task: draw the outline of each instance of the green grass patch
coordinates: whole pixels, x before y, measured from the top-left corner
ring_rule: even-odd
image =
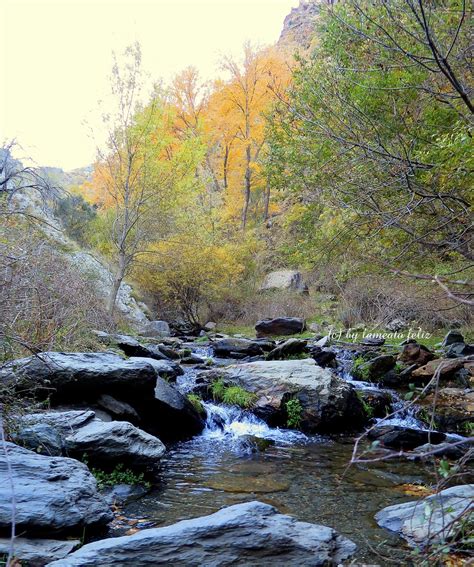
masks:
[[[230,405],[235,405],[245,409],[251,408],[255,402],[257,398],[256,394],[249,392],[238,386],[233,385],[227,386],[221,378],[211,385],[211,392],[214,400],[220,402]]]

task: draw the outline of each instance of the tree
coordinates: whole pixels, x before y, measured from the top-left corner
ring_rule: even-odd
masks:
[[[459,292],[452,294],[463,300],[469,300],[460,278],[449,279],[449,272],[467,270],[472,264],[472,227],[469,205],[472,195],[471,109],[468,100],[472,85],[467,58],[469,38],[465,6],[461,0],[437,3],[407,0],[374,3],[350,0],[325,10],[321,23],[321,44],[311,59],[302,61],[294,76],[295,84],[288,100],[282,99],[272,132],[273,181],[281,187],[290,184],[294,189],[293,199],[315,214],[308,226],[312,236],[323,229],[325,209],[340,210],[342,222],[337,236],[330,241],[321,240],[321,250],[334,252],[334,247],[356,250],[363,238],[373,249],[369,261],[402,274],[408,263],[414,276],[424,277],[443,266],[438,279],[443,285],[461,285]]]
[[[269,106],[273,98],[273,93],[270,87],[272,80],[272,74],[278,66],[281,72],[282,61],[270,51],[257,50],[247,43],[244,47],[244,55],[241,63],[230,57],[224,57],[222,67],[230,74],[230,81],[224,85],[221,95],[229,102],[229,115],[235,126],[233,135],[226,146],[226,150],[235,138],[240,141],[243,151],[243,178],[243,203],[241,215],[241,226],[244,231],[247,224],[250,201],[260,153],[265,142],[265,119],[263,113]],[[224,179],[227,180],[227,167],[228,155],[227,150],[225,156]]]

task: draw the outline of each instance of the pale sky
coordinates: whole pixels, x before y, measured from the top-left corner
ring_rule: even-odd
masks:
[[[245,40],[262,45],[274,43],[278,38],[286,15],[299,0],[0,0],[0,143],[6,139],[16,138],[23,148],[20,157],[29,156],[39,164],[71,169],[93,163],[96,144],[84,122],[95,125],[99,120],[98,101],[108,94],[113,51],[122,52],[126,46],[138,40],[142,46],[143,68],[155,81],[161,78],[167,81],[186,66],[195,65],[206,79],[214,78],[219,72],[219,57],[224,54],[238,55]]]

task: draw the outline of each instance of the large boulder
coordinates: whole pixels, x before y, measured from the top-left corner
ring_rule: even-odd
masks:
[[[141,330],[141,335],[149,337],[170,337],[171,333],[169,324],[165,321],[159,320],[155,320],[146,323]]]
[[[112,520],[113,515],[104,499],[97,492],[96,481],[85,465],[71,458],[44,456],[10,443],[6,443],[6,454],[2,451],[0,458],[0,530],[9,530],[14,515],[17,533],[32,535],[50,535],[57,532],[81,532],[86,528],[96,528],[104,526]],[[12,486],[13,482],[14,506],[12,504]]]
[[[237,385],[257,396],[252,411],[270,424],[275,425],[286,426],[288,417],[287,412],[287,402],[292,399],[297,399],[301,407],[300,428],[304,431],[310,432],[352,430],[360,426],[366,419],[362,404],[351,385],[327,369],[317,366],[312,358],[303,360],[263,361],[232,365],[225,368],[200,374],[198,380],[211,382],[217,378],[221,378],[227,383]]]
[[[263,355],[264,351],[261,344],[257,341],[241,338],[227,338],[215,342],[213,345],[214,354],[216,357],[240,359],[249,356]]]
[[[11,387],[17,391],[41,398],[50,397],[52,402],[67,402],[95,398],[105,393],[126,399],[136,393],[139,397],[146,391],[153,391],[158,376],[165,377],[176,375],[175,365],[162,361],[152,361],[142,358],[124,359],[116,354],[108,352],[94,353],[75,353],[45,352],[37,355],[13,361],[3,366],[0,372],[0,396],[2,387]]]
[[[474,510],[474,484],[468,484],[449,488],[438,493],[416,501],[393,505],[385,508],[376,514],[375,519],[380,526],[397,533],[411,545],[424,548],[449,541],[460,530],[460,522],[467,519]]]
[[[187,399],[163,379],[174,379],[181,370],[179,366],[171,362],[139,357],[132,357],[125,360],[113,353],[61,353],[51,352],[15,361],[6,365],[0,373],[0,399],[2,388],[12,389],[23,394],[35,394],[39,399],[49,398],[54,407],[63,403],[76,404],[84,402],[94,405],[105,394],[112,396],[115,400],[126,402],[140,417],[140,426],[147,431],[161,438],[172,439],[186,438],[200,432],[203,427],[202,420]],[[181,397],[182,410],[177,409],[177,404],[170,405],[162,398],[156,396],[157,385],[173,394],[174,399]]]
[[[50,563],[50,567],[99,566],[110,565],[127,567],[131,565],[216,565],[255,566],[272,565],[279,566],[298,565],[311,567],[340,564],[355,552],[357,546],[331,528],[299,521],[289,516],[281,514],[270,505],[255,501],[231,506],[208,516],[182,521],[166,527],[144,530],[134,535],[108,539],[88,544],[64,559]]]
[[[13,557],[28,567],[42,567],[48,564],[52,561],[64,558],[74,550],[80,546],[81,542],[78,540],[72,540],[64,541],[48,539],[30,539],[18,537],[13,540]],[[0,538],[0,556],[4,555],[8,555],[11,545],[11,540],[6,538]],[[11,562],[12,566],[19,563]]]
[[[289,335],[301,333],[305,330],[305,320],[301,318],[291,317],[280,317],[278,318],[261,320],[256,323],[255,328],[258,337],[271,336],[276,336]]]
[[[300,293],[308,293],[308,288],[303,279],[301,272],[294,270],[278,270],[280,271],[269,272],[260,288],[260,291],[272,291],[281,290],[294,291]]]
[[[85,454],[91,463],[109,465],[122,463],[132,467],[156,467],[165,451],[163,443],[157,438],[124,421],[115,421],[105,422],[96,418],[93,411],[80,411],[48,412],[27,415],[17,419],[18,432],[14,434],[15,441],[20,442],[29,449],[51,454],[49,450],[51,431],[59,440],[60,454],[81,458]],[[32,438],[25,435],[25,432],[35,431],[36,436]],[[46,428],[45,434],[41,435],[41,428]]]

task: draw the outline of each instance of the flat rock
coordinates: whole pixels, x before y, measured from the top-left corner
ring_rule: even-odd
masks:
[[[140,331],[143,336],[154,337],[170,337],[171,333],[169,324],[165,321],[161,320],[156,320],[145,323]]]
[[[25,533],[29,535],[50,535],[56,532],[80,532],[86,527],[92,528],[104,526],[114,518],[106,502],[97,492],[96,480],[85,465],[71,458],[44,456],[7,442],[7,454],[13,477],[15,500],[15,520],[17,533]],[[0,529],[9,529],[12,519],[11,487],[6,457],[2,451],[0,459]]]
[[[438,493],[414,502],[408,502],[387,507],[376,514],[375,519],[380,526],[397,533],[411,545],[423,548],[432,545],[439,544],[449,539],[455,532],[457,528],[455,520],[463,514],[465,519],[468,512],[474,509],[474,484],[469,484],[449,488]]]
[[[166,527],[144,530],[133,535],[108,539],[88,544],[70,555],[66,559],[52,562],[50,567],[99,566],[110,565],[128,567],[132,565],[170,565],[207,566],[216,565],[261,566],[272,565],[286,567],[290,565],[311,566],[336,565],[349,558],[356,551],[356,545],[331,528],[299,521],[289,516],[281,514],[273,507],[263,503],[254,501],[228,507],[208,516],[182,521]]]
[[[255,328],[258,337],[270,336],[289,335],[301,333],[305,330],[305,320],[301,318],[291,317],[281,317],[277,318],[260,320],[256,323]]]
[[[81,542],[78,540],[72,540],[64,541],[48,539],[30,539],[18,537],[13,541],[13,557],[18,560],[25,563],[30,567],[42,567],[52,561],[61,559],[65,557],[70,553],[80,546]],[[10,539],[4,538],[0,538],[0,556],[3,554],[8,555],[10,548]]]

